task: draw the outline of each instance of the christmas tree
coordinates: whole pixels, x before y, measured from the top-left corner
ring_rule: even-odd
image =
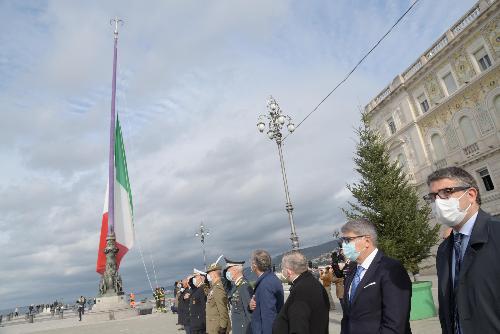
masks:
[[[361,178],[359,182],[347,186],[355,198],[356,202],[348,202],[349,209],[342,209],[349,219],[366,218],[375,225],[378,236],[378,247],[387,255],[401,261],[405,268],[414,275],[419,273],[421,262],[431,255],[431,248],[437,243],[439,227],[429,225],[430,206],[423,201],[419,201],[419,197],[415,187],[410,184],[404,169],[399,165],[398,161],[392,161],[386,146],[380,135],[369,127],[369,119],[366,114],[362,114],[362,124],[356,131],[359,137],[354,160],[356,166],[355,170],[360,174]]]

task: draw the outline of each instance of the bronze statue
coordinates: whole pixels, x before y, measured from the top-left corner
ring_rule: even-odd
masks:
[[[116,239],[114,233],[109,235],[108,234],[106,248],[103,250],[106,255],[106,264],[105,271],[101,278],[101,281],[99,285],[99,290],[100,296],[111,295],[123,295],[123,288],[122,281],[121,277],[117,271],[116,259],[116,255],[119,251],[115,244]]]

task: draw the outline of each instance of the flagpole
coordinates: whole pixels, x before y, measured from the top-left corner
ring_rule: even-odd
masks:
[[[114,52],[113,65],[112,88],[111,110],[110,131],[110,139],[109,162],[109,174],[108,185],[109,189],[108,196],[108,235],[114,235],[114,197],[115,163],[115,134],[116,114],[115,109],[116,87],[116,79],[117,57],[118,28],[118,24],[123,21],[115,17],[110,23],[115,23],[114,38]]]

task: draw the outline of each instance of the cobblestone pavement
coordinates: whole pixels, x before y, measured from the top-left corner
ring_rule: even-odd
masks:
[[[64,334],[68,333],[75,334],[148,334],[185,333],[178,330],[179,326],[176,325],[177,316],[170,313],[162,314],[157,313],[155,314],[135,317],[130,319],[96,322],[84,321],[80,322],[76,319],[72,319],[56,320],[31,324],[25,324],[6,327],[0,327],[0,334],[6,334],[44,333],[45,334]],[[415,334],[440,334],[440,328],[438,318],[429,319],[411,322],[412,332]],[[340,333],[340,329],[341,311],[338,310],[330,312],[330,333],[335,334]]]
[[[151,315],[139,316],[130,319],[106,321],[97,321],[84,317],[81,323],[75,316],[61,320],[50,320],[38,322],[31,324],[27,323],[3,327],[0,327],[0,334],[19,334],[32,333],[55,334],[64,334],[68,333],[75,334],[117,334],[121,333],[130,334],[158,334],[183,333],[176,324],[177,316],[170,313],[155,313]],[[412,334],[441,334],[438,318],[415,321],[411,321]],[[342,314],[338,300],[336,300],[336,310],[330,312],[330,333],[335,334],[340,333],[340,322]],[[432,290],[435,304],[437,301],[437,284],[435,275],[431,276],[422,276],[420,280],[431,281],[433,285]]]

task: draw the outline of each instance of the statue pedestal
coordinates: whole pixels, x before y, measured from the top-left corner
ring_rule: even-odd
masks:
[[[116,295],[114,296],[105,296],[96,298],[96,304],[92,308],[92,310],[85,315],[88,317],[93,319],[91,320],[109,320],[122,319],[134,317],[138,315],[137,310],[130,307],[124,295]]]
[[[131,309],[125,297],[125,295],[116,295],[112,296],[108,296],[98,297],[96,299],[96,304],[92,307],[92,311],[104,311],[122,309]]]

